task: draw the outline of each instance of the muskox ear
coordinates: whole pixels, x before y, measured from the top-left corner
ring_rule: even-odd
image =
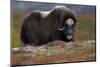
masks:
[[[73,25],[74,24],[74,20],[71,18],[70,18],[66,20],[65,23],[66,24],[69,26]]]

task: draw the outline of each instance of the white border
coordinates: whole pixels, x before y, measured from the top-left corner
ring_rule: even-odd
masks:
[[[10,67],[10,0],[0,0],[0,67]],[[82,4],[87,5],[96,5],[97,9],[97,23],[96,21],[97,25],[96,23],[97,27],[96,26],[97,30],[97,61],[95,62],[89,62],[75,63],[60,64],[45,65],[38,65],[38,67],[53,67],[51,66],[56,67],[67,67],[65,66],[70,67],[81,67],[79,66],[84,67],[88,67],[86,66],[93,67],[99,67],[100,63],[100,29],[99,31],[100,27],[100,0],[32,0],[30,1],[45,2],[49,2],[54,3],[52,2],[57,3],[65,3],[76,4],[80,4],[84,5]],[[29,67],[33,67],[31,66],[26,66]]]
[[[8,0],[0,0],[0,67],[8,67],[10,63],[10,60],[9,62],[10,58],[10,1]]]

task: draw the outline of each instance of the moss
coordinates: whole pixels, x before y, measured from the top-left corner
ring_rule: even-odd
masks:
[[[19,34],[14,28],[13,28],[11,32],[12,32],[12,38],[11,36],[12,40],[11,38],[12,47],[14,48],[18,47],[20,43]]]

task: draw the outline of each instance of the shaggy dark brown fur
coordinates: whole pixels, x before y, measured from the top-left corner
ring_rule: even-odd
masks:
[[[64,6],[56,6],[56,7],[47,13],[45,12],[36,10],[31,13],[24,21],[23,26],[22,24],[21,35],[21,40],[24,44],[28,44],[32,45],[33,44],[38,45],[45,44],[51,41],[58,40],[62,40],[68,42],[66,41],[71,41],[67,39],[66,38],[64,32],[66,31],[67,33],[67,29],[68,27],[69,26],[65,25],[65,21],[69,18],[73,19],[74,23],[74,25],[76,24],[77,20],[75,14],[72,10],[69,9]],[[64,28],[65,26],[65,29],[61,31],[57,28]],[[74,40],[74,36],[73,38],[70,40]],[[72,35],[74,35],[73,33]]]

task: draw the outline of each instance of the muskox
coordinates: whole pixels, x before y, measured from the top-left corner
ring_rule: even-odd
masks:
[[[32,45],[42,45],[47,43],[51,41],[59,40],[66,41],[64,42],[74,41],[74,33],[77,21],[76,15],[75,15],[74,11],[73,11],[68,8],[64,6],[58,6],[54,7],[51,11],[43,11],[35,10],[24,20],[21,30],[21,40],[23,43],[23,44],[27,45],[25,44]]]

